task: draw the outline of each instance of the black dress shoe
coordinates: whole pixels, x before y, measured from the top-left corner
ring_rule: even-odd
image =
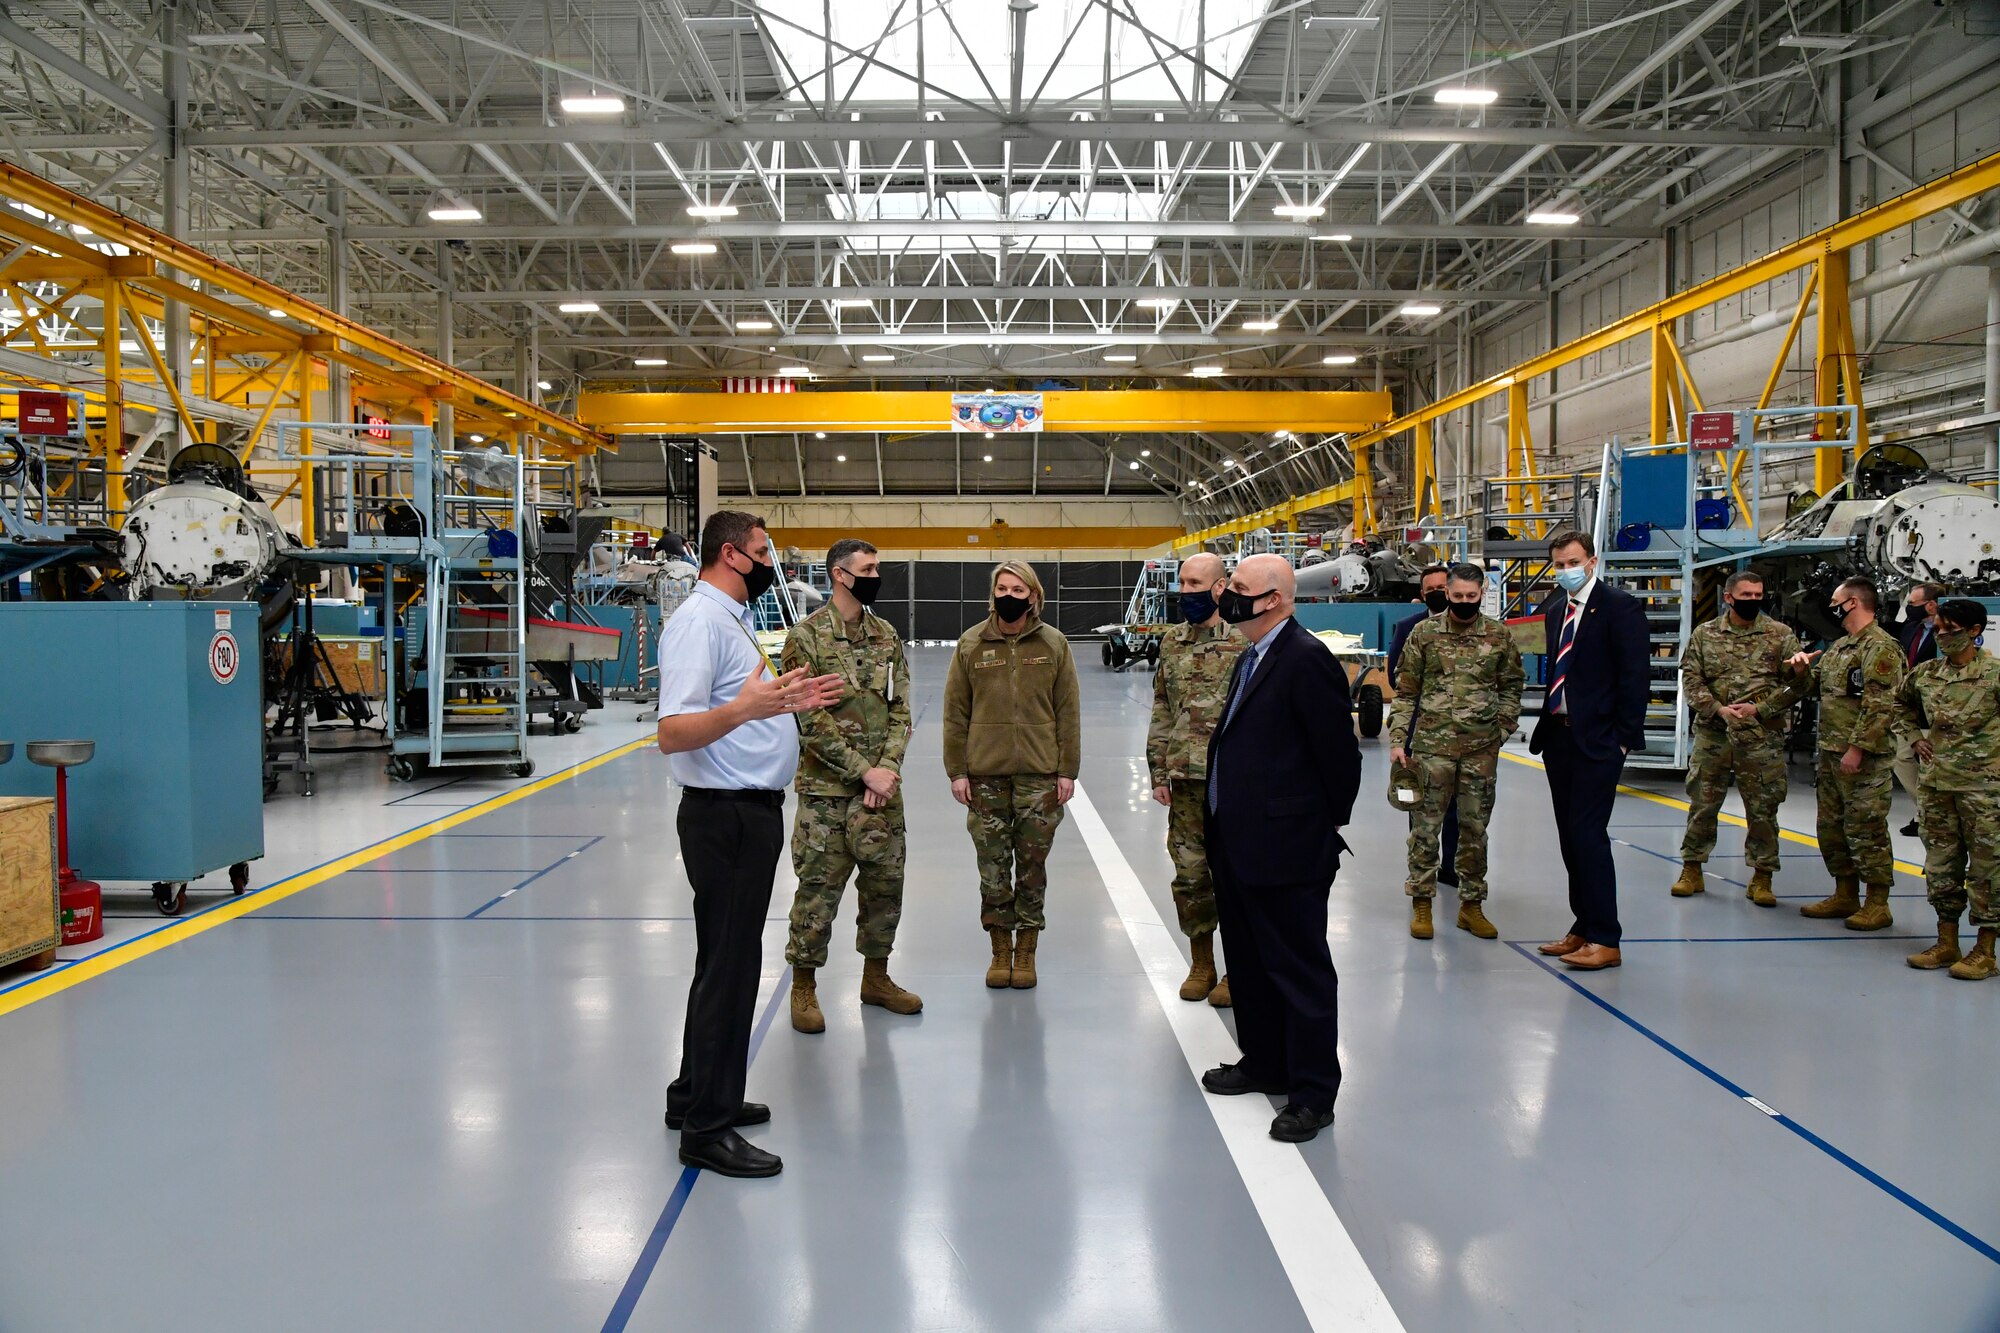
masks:
[[[1302,1105],[1287,1105],[1275,1118],[1269,1132],[1271,1137],[1281,1141],[1297,1143],[1314,1139],[1319,1130],[1333,1125],[1334,1111],[1316,1112]]]
[[[683,1143],[679,1150],[679,1159],[683,1164],[735,1178],[764,1178],[778,1175],[782,1169],[782,1161],[777,1155],[751,1145],[732,1129],[716,1139],[694,1144]]]
[[[1900,828],[1900,833],[1904,836],[1915,837],[1920,836],[1921,832],[1919,821],[1913,819]]]
[[[745,1101],[731,1122],[731,1127],[743,1127],[766,1123],[771,1119],[771,1112],[768,1105]],[[665,1114],[665,1124],[669,1129],[677,1131],[682,1130],[686,1114],[668,1109]]]
[[[1205,1090],[1213,1094],[1226,1096],[1241,1095],[1255,1092],[1270,1095],[1286,1092],[1286,1087],[1256,1080],[1243,1072],[1242,1063],[1224,1064],[1207,1071],[1202,1075],[1201,1082]]]

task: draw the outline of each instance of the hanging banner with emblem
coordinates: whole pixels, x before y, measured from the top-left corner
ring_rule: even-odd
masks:
[[[1026,392],[1000,393],[956,393],[952,394],[953,429],[960,432],[1003,433],[1037,432],[1043,429],[1044,411],[1043,394]]]

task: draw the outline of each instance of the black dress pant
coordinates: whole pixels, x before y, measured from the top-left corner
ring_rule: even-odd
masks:
[[[1229,866],[1226,835],[1212,828],[1208,845],[1243,1071],[1257,1081],[1286,1086],[1289,1102],[1320,1112],[1332,1110],[1342,1077],[1338,1048],[1338,979],[1327,942],[1329,884],[1244,887],[1236,880]]]
[[[761,970],[761,940],[785,835],[782,805],[723,799],[688,790],[678,810],[677,825],[683,861],[693,888],[697,955],[687,1009],[680,1071],[667,1093],[667,1111],[684,1117],[683,1142],[695,1143],[716,1139],[730,1128],[744,1099],[750,1039]]]
[[[1622,935],[1617,912],[1616,881],[1608,828],[1625,759],[1621,754],[1608,759],[1591,759],[1578,752],[1570,727],[1552,722],[1544,730],[1543,755],[1563,860],[1567,870],[1570,902],[1575,919],[1570,932],[1592,943],[1617,948]]]

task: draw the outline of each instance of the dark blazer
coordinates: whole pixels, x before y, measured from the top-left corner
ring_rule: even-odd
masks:
[[[1393,685],[1400,660],[1410,634],[1414,628],[1431,614],[1427,607],[1420,607],[1394,628],[1387,654],[1386,668],[1389,679]]]
[[[1926,633],[1931,627],[1927,618],[1913,620],[1897,627],[1897,638],[1902,648],[1906,665],[1914,666],[1938,657],[1935,632]],[[1912,655],[1912,649],[1920,634],[1924,635],[1922,644]]]
[[[1582,614],[1567,664],[1566,698],[1570,729],[1578,752],[1590,760],[1619,758],[1621,748],[1634,751],[1642,747],[1650,681],[1650,630],[1640,601],[1606,581],[1601,576]],[[1546,620],[1547,679],[1553,680],[1555,659],[1568,602],[1567,594],[1559,590],[1540,609]],[[1545,712],[1531,736],[1530,751],[1541,753],[1547,729],[1555,725]]]
[[[1347,678],[1341,663],[1294,620],[1287,620],[1273,639],[1268,656],[1257,665],[1234,712],[1210,739],[1208,770],[1217,810],[1209,817],[1208,837],[1213,848],[1219,835],[1232,879],[1247,888],[1331,883],[1347,845],[1337,830],[1349,821],[1360,782],[1361,756],[1353,728]],[[1240,659],[1230,685],[1232,695],[1243,666]]]

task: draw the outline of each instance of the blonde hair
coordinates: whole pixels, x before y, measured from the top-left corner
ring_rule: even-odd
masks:
[[[994,568],[989,585],[989,603],[994,596],[993,589],[1002,574],[1012,574],[1028,587],[1034,610],[1039,614],[1045,599],[1044,588],[1037,574],[1031,565],[1024,561],[1008,560],[1000,563]]]

